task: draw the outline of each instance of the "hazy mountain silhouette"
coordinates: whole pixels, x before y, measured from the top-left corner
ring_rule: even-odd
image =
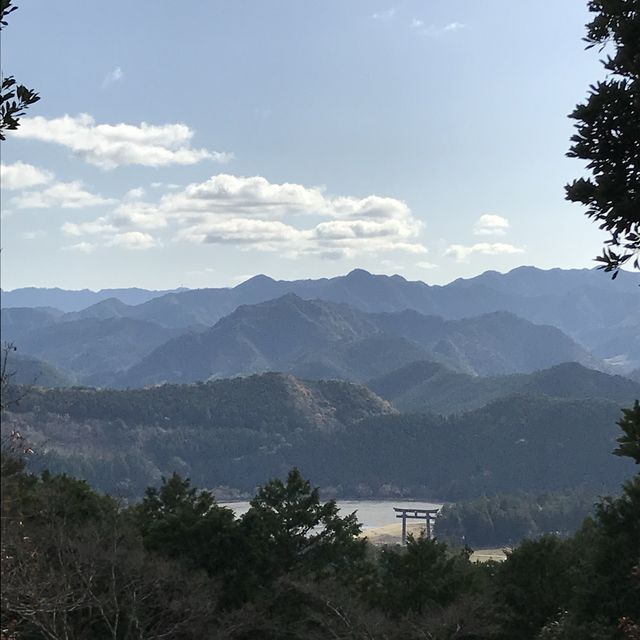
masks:
[[[156,323],[166,327],[183,329],[210,326],[243,304],[254,304],[292,293],[304,299],[319,299],[347,304],[366,312],[394,312],[410,309],[429,315],[437,315],[447,319],[459,319],[497,311],[508,311],[532,322],[556,326],[624,373],[640,365],[640,275],[623,271],[613,282],[609,275],[597,270],[543,270],[532,267],[520,267],[505,274],[489,271],[470,279],[459,279],[445,286],[430,286],[422,282],[411,282],[400,276],[373,275],[359,268],[344,276],[313,280],[277,281],[263,275],[256,276],[233,288],[203,289],[163,293],[140,290],[105,290],[100,292],[24,289],[2,293],[3,307],[28,306],[50,306],[68,309],[70,303],[64,301],[74,299],[74,309],[79,310],[81,301],[87,302],[85,307],[110,297],[117,297],[128,306],[110,305],[114,317],[131,317]],[[86,312],[104,318],[108,307],[100,307]],[[611,327],[622,327],[624,338],[614,339],[621,333]],[[144,296],[146,301],[137,303]]]
[[[481,407],[494,400],[515,393],[581,399],[607,399],[624,406],[631,405],[635,399],[640,397],[640,384],[622,376],[612,375],[589,369],[577,363],[565,363],[529,374],[516,374],[507,376],[479,377],[453,371],[441,364],[427,361],[410,364],[379,378],[371,380],[366,384],[377,394],[391,401],[400,411],[430,411],[438,413],[449,413]]]
[[[289,293],[281,298],[256,305],[244,305],[206,331],[179,336],[156,349],[129,370],[120,384],[137,385],[165,382],[186,382],[275,370],[313,377],[341,378],[362,381],[417,360],[435,359],[461,371],[483,375],[534,370],[569,360],[594,364],[594,360],[585,350],[556,328],[536,325],[504,312],[457,321],[448,321],[411,312],[368,314],[347,305],[318,300],[310,301]]]

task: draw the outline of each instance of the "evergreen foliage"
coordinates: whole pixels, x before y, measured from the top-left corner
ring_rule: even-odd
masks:
[[[54,390],[34,389],[3,417],[3,431],[17,430],[35,443],[38,455],[31,458],[29,468],[71,473],[87,480],[97,489],[129,498],[139,498],[147,485],[156,485],[174,472],[189,476],[197,486],[231,488],[250,495],[265,477],[277,476],[295,466],[337,497],[406,497],[452,500],[502,493],[559,491],[583,486],[592,490],[614,489],[632,469],[630,461],[608,455],[618,433],[613,423],[620,412],[614,402],[523,396],[504,398],[475,411],[444,418],[427,414],[399,415],[365,388],[342,382],[307,382],[279,374],[266,375],[187,386],[170,385],[143,390],[120,391],[77,388]]]
[[[436,523],[436,535],[441,539],[458,546],[467,545],[474,548],[501,547],[512,547],[525,538],[536,538],[543,534],[552,534],[563,537],[573,534],[592,511],[597,500],[596,495],[591,491],[574,489],[566,492],[537,494],[527,493],[487,496],[445,505],[439,514]]]
[[[20,119],[25,114],[26,109],[40,100],[40,96],[33,90],[17,82],[13,76],[5,76],[3,73],[0,94],[0,141],[6,140],[6,131],[13,131],[19,127]],[[9,0],[0,0],[0,31],[7,26],[7,16],[19,8]]]
[[[96,494],[86,483],[64,476],[28,474],[17,458],[3,454],[2,477],[1,611],[3,640],[79,639],[212,638],[305,640],[325,638],[383,640],[430,638],[480,640],[623,640],[637,637],[640,606],[638,577],[640,566],[640,475],[625,484],[621,498],[603,500],[574,537],[563,539],[550,535],[526,541],[511,551],[503,563],[472,564],[468,549],[453,551],[443,541],[411,536],[406,546],[374,548],[358,536],[361,528],[353,515],[339,516],[334,502],[321,502],[318,491],[294,468],[284,480],[273,479],[258,489],[248,512],[240,518],[217,504],[211,492],[198,490],[178,474],[164,480],[159,489],[150,488],[140,504],[127,507],[108,497]]]
[[[576,132],[571,138],[573,145],[567,155],[587,161],[591,177],[578,179],[566,187],[567,199],[587,205],[587,215],[595,220],[611,237],[605,242],[608,246],[597,259],[606,271],[612,271],[615,279],[620,268],[631,260],[636,269],[640,268],[640,2],[636,0],[592,0],[587,4],[594,17],[587,27],[586,41],[589,48],[596,46],[611,51],[602,62],[609,77],[591,86],[588,101],[577,106],[570,117],[577,121]]]

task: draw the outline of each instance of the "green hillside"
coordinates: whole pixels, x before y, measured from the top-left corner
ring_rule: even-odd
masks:
[[[343,382],[305,382],[279,373],[203,384],[120,391],[76,388],[64,390],[34,390],[10,413],[3,415],[3,429],[19,429],[39,452],[31,464],[76,474],[103,490],[133,496],[175,470],[192,478],[198,485],[209,487],[227,486],[247,493],[265,477],[280,475],[295,465],[318,484],[338,495],[354,497],[413,497],[454,499],[498,492],[557,490],[581,485],[596,488],[615,486],[629,470],[625,462],[609,454],[615,445],[618,404],[610,401],[555,399],[540,397],[515,396],[491,403],[482,409],[446,418],[428,414],[396,415],[390,405],[363,387]]]
[[[513,393],[521,393],[568,398],[607,399],[624,406],[631,404],[640,394],[640,384],[622,376],[612,375],[587,368],[577,363],[565,363],[530,374],[517,374],[506,376],[480,377],[454,372],[440,364],[428,361],[422,361],[410,364],[384,376],[371,380],[367,384],[375,393],[389,400],[401,411],[429,411],[445,414],[482,407],[489,402]]]

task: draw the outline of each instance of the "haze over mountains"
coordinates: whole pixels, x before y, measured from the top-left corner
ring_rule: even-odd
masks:
[[[535,325],[503,311],[464,320],[446,321],[436,316],[424,316],[413,311],[369,315],[342,304],[304,300],[292,293],[281,298],[256,305],[242,306],[206,331],[180,336],[159,347],[126,372],[123,377],[125,386],[166,382],[194,382],[198,380],[235,376],[271,370],[286,371],[309,378],[337,378],[361,382],[413,361],[428,359],[446,363],[455,369],[478,375],[531,371],[566,361],[595,362],[586,351],[556,328]]]
[[[640,310],[638,288],[640,277],[635,273],[622,271],[615,281],[602,271],[585,269],[567,270],[555,269],[543,270],[532,267],[519,267],[505,274],[489,271],[470,279],[458,279],[445,286],[431,286],[419,281],[408,281],[400,276],[373,275],[359,268],[344,276],[314,280],[277,281],[263,275],[258,275],[233,288],[182,290],[167,292],[135,289],[107,290],[96,292],[30,288],[2,292],[2,307],[53,307],[63,311],[83,311],[82,317],[94,316],[105,317],[103,308],[87,308],[109,298],[115,298],[125,303],[112,310],[109,315],[144,319],[175,327],[188,327],[199,323],[209,326],[242,304],[254,304],[293,293],[304,299],[319,299],[347,304],[366,312],[391,312],[412,309],[428,315],[438,315],[448,319],[462,318],[497,311],[509,311],[534,322],[554,325],[576,337],[587,332],[622,322]],[[75,299],[74,308],[69,309],[71,298]],[[140,302],[129,302],[133,296]]]
[[[618,410],[640,396],[640,289],[637,275],[623,272],[615,282],[599,271],[543,271],[525,266],[503,275],[493,272],[440,287],[357,270],[338,278],[286,282],[258,276],[234,288],[179,291],[108,290],[96,293],[33,289],[2,293],[2,338],[19,347],[13,357],[14,383],[59,388],[31,389],[19,406],[4,415],[3,429],[18,429],[38,446],[42,456],[33,463],[82,476],[104,490],[135,496],[161,476],[178,470],[204,486],[224,485],[229,493],[249,491],[266,477],[281,475],[295,464],[337,496],[405,495],[454,499],[489,492],[614,486],[627,471],[609,452],[614,448]]]
[[[375,276],[359,269],[338,278],[285,282],[259,275],[233,288],[162,292],[135,290],[110,290],[97,293],[31,289],[2,292],[2,339],[17,343],[21,353],[41,360],[59,369],[70,381],[98,385],[136,385],[170,381],[191,381],[271,370],[284,370],[309,378],[336,377],[363,382],[415,361],[434,360],[463,373],[486,375],[530,372],[566,361],[574,361],[612,372],[629,373],[640,365],[640,297],[637,274],[623,273],[614,281],[597,270],[546,271],[524,266],[505,275],[490,271],[469,280],[458,280],[442,287],[407,281],[399,276]],[[77,301],[91,299],[100,301],[81,310]],[[72,298],[77,309],[66,313],[47,304],[69,308]],[[139,304],[128,304],[121,300],[146,299]],[[554,329],[538,327],[533,324],[553,325]],[[104,297],[117,292],[121,299]]]
[[[455,372],[438,363],[425,361],[412,363],[377,379],[368,381],[367,386],[380,396],[392,402],[399,410],[407,412],[430,412],[447,414],[481,407],[496,399],[515,394],[580,399],[606,399],[616,402],[621,406],[631,405],[640,395],[640,381],[634,381],[626,377],[610,375],[584,367],[577,363],[568,362],[529,374],[482,377]]]

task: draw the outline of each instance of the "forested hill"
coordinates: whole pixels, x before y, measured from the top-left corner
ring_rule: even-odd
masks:
[[[362,386],[340,381],[303,381],[289,375],[274,372],[241,378],[227,379],[192,385],[165,385],[142,389],[118,390],[75,387],[66,389],[31,388],[11,411],[16,413],[53,414],[66,416],[73,421],[96,420],[119,420],[129,424],[169,428],[192,426],[208,429],[250,429],[258,431],[287,433],[298,429],[329,431],[371,416],[397,413],[390,404]],[[14,394],[23,396],[17,388]]]
[[[393,313],[366,313],[348,305],[316,300],[305,300],[293,294],[255,305],[243,305],[210,328],[197,327],[193,330],[171,329],[147,320],[125,317],[107,317],[110,311],[122,309],[117,299],[99,303],[100,313],[93,317],[81,313],[61,314],[49,309],[8,308],[2,310],[2,338],[19,346],[19,351],[57,367],[76,383],[109,387],[141,386],[166,382],[189,382],[269,371],[284,371],[309,379],[334,378],[360,382],[385,374],[414,361],[427,359],[439,361],[456,370],[470,374],[491,375],[532,371],[565,361],[578,361],[593,367],[606,366],[556,327],[533,324],[507,312],[497,312],[460,320],[447,320],[409,310]]]
[[[131,386],[168,382],[193,382],[211,377],[224,377],[272,370],[287,371],[306,378],[339,378],[361,382],[416,360],[430,359],[442,362],[459,371],[483,375],[532,371],[565,361],[578,361],[596,366],[597,361],[585,350],[555,327],[536,325],[503,311],[463,320],[447,321],[435,316],[425,316],[414,311],[379,314],[366,314],[347,305],[315,300],[305,300],[291,293],[280,298],[256,305],[242,306],[207,331],[180,336],[160,346],[122,375],[113,378],[113,384]]]
[[[82,389],[32,391],[12,412],[3,414],[2,431],[20,430],[36,451],[31,467],[63,471],[87,479],[98,489],[128,496],[139,496],[145,487],[176,471],[191,478],[201,487],[230,487],[235,491],[250,492],[266,477],[282,476],[294,465],[329,493],[345,497],[399,497],[451,499],[501,492],[560,490],[580,486],[602,491],[616,486],[630,471],[630,465],[609,453],[614,449],[620,408],[615,402],[595,400],[567,400],[522,396],[508,397],[475,411],[444,418],[433,415],[397,415],[390,405],[365,389],[345,382],[302,382],[289,376],[271,374],[204,384],[121,391]]]
[[[587,368],[577,363],[564,363],[529,374],[517,374],[506,376],[479,377],[453,371],[439,363],[422,361],[412,363],[377,379],[371,380],[367,384],[375,393],[391,401],[400,411],[430,411],[444,414],[482,407],[491,401],[514,393],[552,396],[556,397],[593,399],[598,398],[611,400],[622,406],[630,406],[636,398],[640,398],[640,383],[625,377],[605,373]]]

